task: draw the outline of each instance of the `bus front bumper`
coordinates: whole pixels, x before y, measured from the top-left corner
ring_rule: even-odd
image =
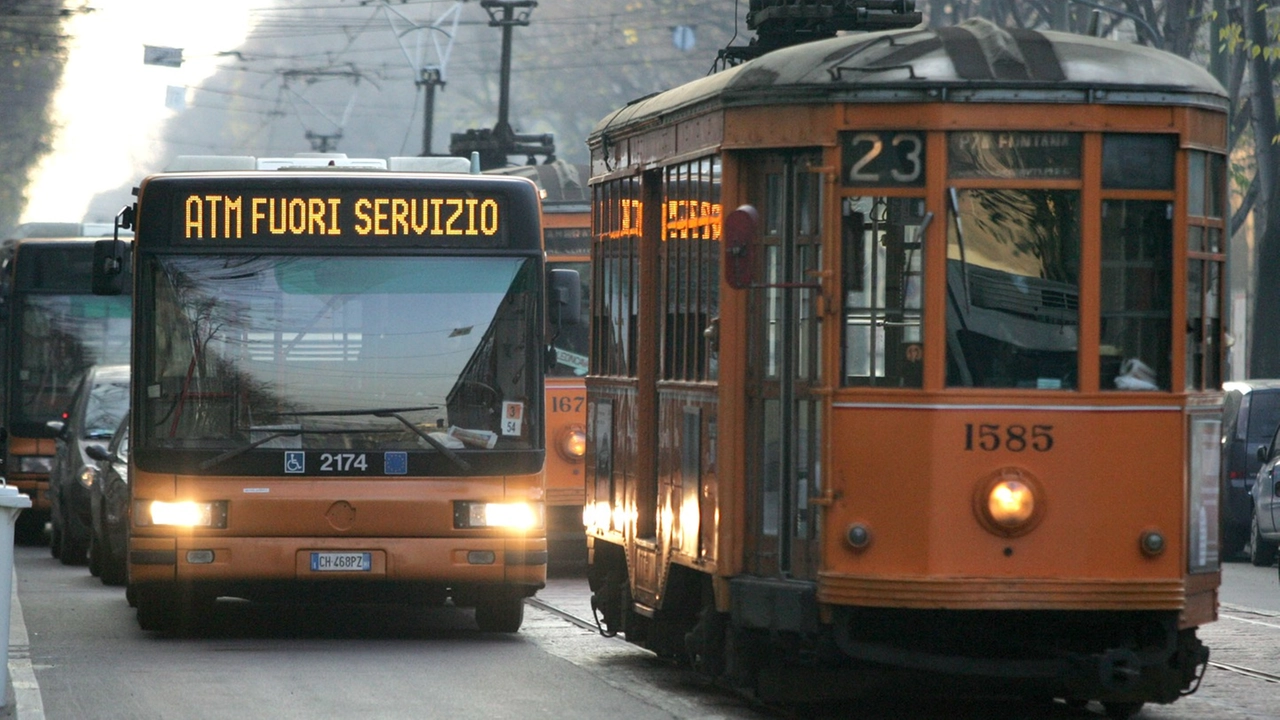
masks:
[[[547,563],[546,538],[304,538],[282,537],[135,537],[130,538],[129,563],[130,583],[139,585],[166,584],[195,585],[215,594],[246,598],[310,586],[382,587],[389,590],[417,588],[450,589],[467,594],[474,588],[501,586],[528,596],[545,586]],[[353,560],[358,569],[332,569],[335,557],[345,562]]]

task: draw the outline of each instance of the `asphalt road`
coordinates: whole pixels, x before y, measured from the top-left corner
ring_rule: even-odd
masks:
[[[1074,710],[1061,705],[1033,712],[1017,707],[913,705],[910,701],[816,709],[761,708],[624,642],[573,624],[559,615],[529,607],[521,633],[507,636],[478,633],[470,611],[451,608],[419,609],[379,606],[350,606],[319,609],[220,602],[211,625],[193,638],[166,638],[139,630],[121,588],[105,587],[84,568],[63,566],[42,547],[15,548],[18,608],[11,633],[10,664],[18,697],[17,716],[25,720],[97,718],[511,718],[760,719],[819,716],[867,720],[907,718],[1098,718],[1101,708]],[[1138,718],[1168,720],[1238,720],[1280,717],[1280,683],[1241,673],[1240,668],[1280,676],[1280,585],[1276,569],[1233,563],[1225,566],[1221,619],[1201,632],[1213,651],[1213,662],[1198,693],[1168,706],[1148,706]],[[578,617],[590,617],[584,580],[559,577],[538,597]]]

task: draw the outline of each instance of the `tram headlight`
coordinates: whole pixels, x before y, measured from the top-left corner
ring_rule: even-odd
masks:
[[[559,438],[558,449],[561,455],[567,460],[573,462],[580,462],[586,454],[586,434],[584,428],[575,425],[566,429]]]
[[[139,526],[165,526],[193,528],[197,527],[223,529],[227,524],[227,503],[223,501],[197,502],[189,501],[175,502],[135,500],[134,515],[134,523]]]
[[[1016,527],[1022,525],[1033,515],[1035,503],[1034,494],[1028,486],[1016,480],[1003,480],[995,485],[990,491],[988,497],[988,511],[991,517],[997,524],[1007,527]]]
[[[520,531],[525,531],[540,527],[543,523],[543,507],[541,503],[516,502],[512,503],[497,503],[456,501],[454,505],[454,519],[456,528],[502,528]]]
[[[998,535],[1010,537],[1024,534],[1032,529],[1038,522],[1043,513],[1043,494],[1034,478],[1024,471],[1014,468],[1004,468],[990,476],[980,483],[974,498],[975,511],[984,526],[990,531]]]

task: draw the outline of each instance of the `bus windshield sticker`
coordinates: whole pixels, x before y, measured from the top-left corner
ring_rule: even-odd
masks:
[[[502,434],[505,436],[520,436],[522,432],[522,428],[524,409],[524,403],[516,401],[503,401],[503,409]]]
[[[305,472],[305,453],[302,451],[286,451],[284,455],[284,471],[288,474],[300,474]]]

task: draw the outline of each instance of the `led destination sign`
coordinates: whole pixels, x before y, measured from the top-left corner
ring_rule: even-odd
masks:
[[[281,194],[241,194],[201,192],[180,195],[179,236],[184,242],[257,239],[262,240],[332,236],[398,238],[461,238],[494,239],[502,232],[503,214],[499,198],[456,195],[401,196],[332,194],[324,196],[297,196]]]

